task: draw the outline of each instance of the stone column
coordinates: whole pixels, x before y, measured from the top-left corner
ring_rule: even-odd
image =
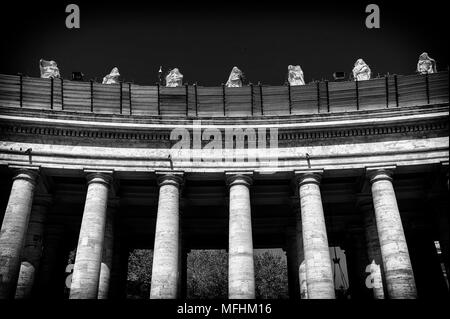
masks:
[[[299,273],[300,289],[301,299],[308,299],[307,283],[306,274],[306,267],[305,260],[303,260],[299,267]]]
[[[297,238],[295,230],[289,229],[286,232],[286,253],[287,259],[288,277],[289,299],[300,299],[300,291],[299,268],[299,261],[297,247]]]
[[[26,299],[31,297],[32,290],[39,267],[42,254],[44,231],[44,223],[47,211],[48,208],[51,202],[51,198],[47,196],[35,196],[30,217],[25,243],[22,252],[22,259],[18,281],[15,296],[16,299]]]
[[[415,282],[409,254],[394,190],[392,183],[392,177],[393,166],[386,168],[371,168],[367,170],[370,181],[377,227],[387,286],[387,290],[389,298],[396,299],[412,299],[417,297]]]
[[[109,294],[109,299],[126,299],[126,284],[127,280],[128,266],[129,252],[128,245],[122,237],[117,235],[117,227],[120,225],[116,225],[116,229],[115,233],[114,244],[113,259],[112,264],[110,285]]]
[[[319,185],[320,183],[322,171],[305,171],[303,172],[296,172],[297,180],[299,187],[303,240],[304,255],[306,266],[306,272],[308,295],[309,299],[335,299],[335,292],[331,259],[329,249],[324,215]]]
[[[182,174],[169,173],[161,174],[158,180],[160,186],[159,192],[158,208],[155,235],[150,296],[151,299],[176,299],[178,296],[178,289],[180,272],[179,265],[179,210],[180,188],[182,181]]]
[[[33,290],[33,297],[55,299],[59,297],[58,287],[62,290],[63,280],[59,283],[56,281],[55,274],[59,272],[58,267],[60,263],[59,261],[64,245],[64,227],[60,224],[48,224],[48,221],[45,226],[42,256],[35,287]],[[63,263],[61,266],[64,267]]]
[[[369,275],[368,270],[372,269],[373,288],[372,289],[374,299],[384,299],[384,290],[383,279],[384,275],[383,264],[381,255],[381,251],[377,228],[372,199],[369,196],[359,197],[357,206],[363,215],[365,232],[365,239],[368,259],[366,265],[366,275]]]
[[[118,204],[118,200],[113,201],[109,201],[108,205],[106,218],[105,233],[103,245],[102,260],[101,264],[99,282],[98,295],[98,299],[108,299],[109,295],[110,282],[111,276],[112,261],[113,257],[114,231],[114,220],[117,209]]]
[[[35,187],[38,175],[36,170],[20,168],[14,172],[12,187],[3,221],[0,233],[0,299],[9,299],[14,297],[17,282],[20,269],[21,257],[21,253],[25,240]]]
[[[96,299],[98,295],[99,281],[105,232],[108,192],[112,177],[111,171],[107,173],[101,172],[88,172],[87,178],[88,182],[88,188],[82,220],[77,248],[69,299]]]
[[[229,241],[228,282],[228,289],[229,299],[255,299],[255,282],[254,263],[252,233],[251,212],[250,194],[249,189],[252,181],[251,176],[242,174],[227,174],[227,183],[229,187]]]
[[[303,237],[302,225],[301,214],[301,210],[299,206],[295,211],[296,223],[296,238],[297,260],[297,268],[299,289],[300,299],[308,299],[307,290],[306,274],[306,270],[304,260]],[[303,263],[303,270],[301,268]]]

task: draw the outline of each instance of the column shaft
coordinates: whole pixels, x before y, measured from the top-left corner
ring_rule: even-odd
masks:
[[[288,235],[286,239],[287,241],[287,247],[286,251],[287,259],[288,274],[288,278],[289,298],[292,299],[300,299],[300,292],[299,269],[298,257],[297,244],[297,237],[295,233],[291,233],[290,234],[288,230]]]
[[[320,191],[319,184],[321,175],[312,173],[300,174],[299,183],[299,191],[301,210],[304,255],[306,264],[306,274],[309,299],[335,299],[335,292],[332,267],[329,249],[325,222]]]
[[[299,289],[300,299],[307,299],[307,293],[306,288],[307,290],[306,275],[306,270],[304,262],[303,236],[301,216],[301,210],[299,207],[296,211],[296,238],[297,260],[297,268]],[[301,269],[302,263],[303,265],[303,269]]]
[[[381,169],[372,173],[370,180],[377,227],[387,286],[387,291],[390,298],[399,299],[416,298],[417,296],[415,281],[405,237],[391,177],[389,172]]]
[[[363,212],[364,216],[365,234],[368,259],[367,265],[371,265],[369,268],[375,270],[372,272],[373,284],[373,295],[374,299],[384,299],[384,288],[383,281],[384,273],[381,252],[380,244],[378,236],[378,232],[376,226],[376,222],[374,213],[372,207],[372,203],[370,203],[370,207],[365,207]]]
[[[15,296],[16,299],[23,299],[30,298],[33,286],[34,285],[42,254],[44,229],[44,222],[46,213],[49,203],[49,199],[36,198],[34,202],[31,213],[25,242],[22,253],[22,259],[18,281]]]
[[[55,274],[62,272],[64,269],[64,265],[60,263],[60,257],[64,248],[64,228],[62,224],[55,225],[46,223],[45,227],[42,256],[35,287],[33,290],[33,296],[40,298],[49,298],[51,299],[58,298],[60,295],[58,290],[56,289],[61,288],[61,294],[63,290],[64,278],[61,282],[57,282]],[[59,264],[61,264],[62,269],[58,269]]]
[[[308,299],[307,281],[306,276],[306,265],[304,260],[303,260],[299,267],[299,273],[300,289],[301,299]]]
[[[178,289],[180,272],[179,265],[179,190],[181,182],[181,177],[169,174],[161,177],[159,181],[160,186],[154,246],[150,298],[153,299],[176,299],[178,296]]]
[[[255,299],[255,280],[252,233],[251,216],[250,195],[249,188],[251,180],[248,176],[240,175],[233,175],[228,179],[229,189],[229,255],[228,275],[229,277],[228,286],[229,299]]]
[[[99,282],[98,295],[98,299],[108,299],[111,275],[112,261],[113,257],[114,229],[114,207],[108,207],[107,211],[104,240],[103,247],[102,260],[101,264]]]
[[[105,232],[107,202],[110,175],[99,173],[90,173],[88,176],[88,188],[77,248],[70,292],[70,299],[96,299],[98,295],[99,280]]]
[[[20,169],[15,172],[11,191],[3,221],[0,233],[0,299],[13,298],[15,293],[16,285],[20,269],[21,253],[25,240],[28,223],[31,210],[34,192],[37,177],[37,173],[31,170],[24,169]]]

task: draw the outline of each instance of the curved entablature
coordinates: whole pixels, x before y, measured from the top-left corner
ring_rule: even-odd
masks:
[[[316,82],[298,86],[276,86],[254,85],[239,87],[206,87],[191,85],[180,87],[145,86],[130,83],[104,84],[92,82],[71,81],[60,79],[47,79],[8,75],[0,75],[0,106],[5,107],[17,107],[46,110],[101,114],[129,115],[133,116],[206,118],[213,117],[253,117],[287,116],[309,114],[337,113],[444,103],[448,102],[448,71],[436,73],[401,76],[394,75],[364,81]]]

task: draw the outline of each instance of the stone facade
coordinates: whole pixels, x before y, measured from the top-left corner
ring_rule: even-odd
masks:
[[[199,118],[138,116],[121,114],[68,112],[62,109],[35,109],[0,105],[0,161],[1,187],[4,191],[0,201],[6,211],[0,214],[0,298],[59,298],[65,291],[61,288],[69,276],[64,271],[69,251],[76,250],[74,266],[68,297],[73,299],[124,298],[128,251],[134,248],[154,248],[150,299],[173,299],[185,295],[186,253],[191,249],[228,249],[228,298],[255,299],[255,270],[253,251],[260,248],[283,248],[287,253],[290,295],[294,299],[332,299],[337,297],[330,247],[341,247],[347,257],[351,298],[421,298],[424,294],[443,295],[441,267],[437,262],[422,263],[423,259],[435,257],[434,240],[441,242],[444,264],[448,262],[448,229],[442,226],[437,227],[432,220],[443,226],[449,217],[443,213],[448,206],[448,95],[445,101],[397,107],[381,107],[372,109],[277,116],[203,118],[199,143],[197,122]],[[271,150],[254,147],[242,150],[204,148],[208,141],[201,140],[201,134],[213,130],[221,132],[236,128],[243,130],[277,129],[277,147]],[[382,287],[366,288],[364,268],[373,262],[379,265]],[[174,128],[187,133],[189,148],[172,153],[171,148],[177,141],[169,139]],[[433,201],[436,217],[430,218],[424,199]],[[234,160],[237,153],[248,155],[244,160]],[[425,248],[411,249],[423,240]],[[251,134],[242,139],[251,146]],[[304,85],[288,87],[292,93]]]

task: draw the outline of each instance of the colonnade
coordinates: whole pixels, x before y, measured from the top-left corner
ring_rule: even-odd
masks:
[[[29,168],[15,168],[12,187],[0,234],[0,298],[27,298],[35,281],[35,273],[41,258],[50,258],[42,255],[43,222],[50,200],[34,197],[34,190],[39,174],[37,170]],[[296,190],[299,200],[299,209],[296,215],[295,231],[291,235],[293,245],[287,248],[290,252],[289,272],[295,276],[295,289],[302,299],[335,299],[335,289],[320,187],[323,171],[319,170],[294,171]],[[412,267],[392,182],[393,167],[367,168],[367,179],[370,183],[372,203],[367,203],[366,223],[369,257],[380,264],[387,296],[384,296],[383,288],[374,291],[375,298],[416,298],[417,294]],[[114,198],[110,198],[109,189],[113,179],[113,171],[86,171],[87,191],[78,242],[70,293],[70,299],[91,299],[107,297],[113,260],[112,256],[114,232]],[[172,299],[180,297],[182,255],[180,245],[180,214],[179,203],[181,190],[183,186],[183,172],[158,172],[159,197],[156,224],[150,298],[157,299]],[[230,299],[255,299],[255,274],[253,254],[251,195],[253,177],[251,172],[226,172],[226,180],[229,196],[229,217],[228,290]]]

